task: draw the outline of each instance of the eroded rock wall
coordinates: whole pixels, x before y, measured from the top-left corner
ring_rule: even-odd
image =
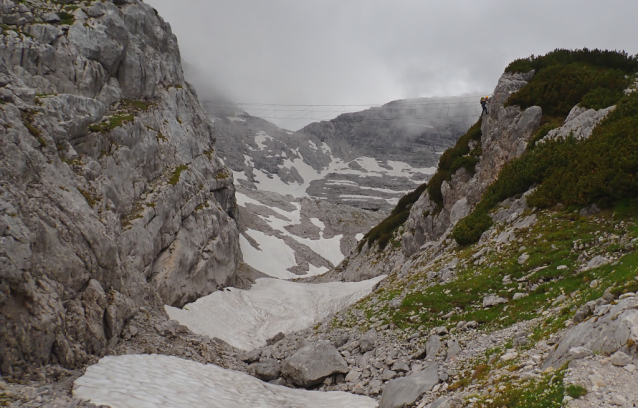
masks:
[[[482,154],[474,175],[469,174],[463,167],[453,174],[450,181],[445,181],[442,186],[443,208],[437,209],[435,203],[431,201],[427,193],[423,194],[413,206],[402,238],[404,255],[410,256],[418,251],[421,246],[428,242],[437,240],[458,220],[469,214],[471,208],[479,202],[484,191],[497,177],[504,166],[513,159],[522,155],[529,139],[540,124],[542,113],[541,107],[533,106],[523,111],[517,106],[503,106],[509,96],[523,87],[533,77],[533,72],[525,74],[506,73],[502,75],[492,97],[488,115],[483,116],[481,144]]]
[[[0,15],[6,27],[0,36],[0,367],[3,375],[19,376],[30,365],[58,362],[71,367],[81,365],[92,355],[101,355],[116,343],[124,323],[134,315],[140,306],[161,307],[166,303],[177,307],[234,282],[240,255],[232,174],[215,155],[213,128],[193,89],[184,80],[177,41],[168,24],[149,6],[137,0],[91,2],[89,6],[65,7],[61,2],[0,0]]]

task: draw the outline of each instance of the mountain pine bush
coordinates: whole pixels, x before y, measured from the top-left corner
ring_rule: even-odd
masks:
[[[534,184],[538,184],[538,188],[526,199],[532,207],[548,208],[558,204],[583,206],[596,202],[599,206],[607,207],[620,200],[638,198],[638,92],[622,98],[613,112],[595,128],[590,138],[580,142],[573,138],[554,140],[535,146],[521,157],[512,161],[504,167],[496,181],[486,189],[481,201],[469,216],[459,221],[453,232],[453,236],[459,244],[464,245],[478,241],[482,233],[492,225],[488,212],[501,201],[526,191]]]

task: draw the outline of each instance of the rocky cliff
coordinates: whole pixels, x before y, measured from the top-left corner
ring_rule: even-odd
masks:
[[[428,194],[423,194],[412,208],[402,238],[404,255],[409,256],[415,253],[424,243],[435,240],[442,236],[452,224],[469,214],[470,209],[479,202],[484,191],[497,177],[505,164],[523,154],[529,139],[540,124],[542,113],[541,107],[535,106],[522,110],[517,106],[503,107],[509,96],[527,84],[535,72],[530,72],[526,74],[506,73],[500,78],[492,96],[488,115],[482,116],[480,148],[482,152],[474,174],[470,174],[463,166],[454,173],[449,181],[443,181],[441,188],[443,203],[442,208],[437,208],[437,204],[433,202]]]
[[[100,355],[115,345],[123,327],[142,305],[161,308],[165,304],[179,306],[234,282],[240,252],[235,217],[236,206],[232,174],[215,155],[213,127],[190,85],[184,81],[177,42],[169,26],[151,7],[137,0],[70,2],[0,0],[0,17],[3,23],[0,38],[0,298],[0,368],[3,375],[19,376],[27,366],[58,362],[69,367],[83,364],[91,354]]]

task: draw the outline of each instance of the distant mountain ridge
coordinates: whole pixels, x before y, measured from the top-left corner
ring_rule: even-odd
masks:
[[[248,114],[242,110],[224,107],[214,102],[204,102],[204,106],[215,122],[219,147],[218,154],[233,171],[237,183],[247,187],[297,196],[308,196],[357,207],[385,211],[390,210],[402,195],[424,182],[434,173],[441,152],[454,144],[476,118],[476,108],[473,104],[422,99],[394,101],[384,105],[359,112],[341,114],[335,119],[311,124],[296,132],[284,130],[265,120]]]

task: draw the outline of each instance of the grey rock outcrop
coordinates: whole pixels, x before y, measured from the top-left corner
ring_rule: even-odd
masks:
[[[401,378],[393,380],[387,383],[382,395],[378,408],[398,408],[411,407],[425,393],[431,390],[439,381],[438,372],[438,364],[434,363],[425,369],[417,373]]]
[[[288,378],[295,384],[305,387],[309,387],[321,383],[325,378],[339,373],[344,374],[348,373],[349,369],[346,362],[338,351],[328,342],[323,341],[307,345],[288,358],[283,361],[281,372],[282,376]]]
[[[544,364],[544,368],[551,367],[556,368],[575,357],[569,351],[577,347],[583,347],[595,353],[611,354],[620,351],[627,354],[638,355],[638,297],[629,297],[619,301],[618,304],[605,308],[605,313],[580,323],[568,330],[554,351],[549,355]]]
[[[44,0],[26,3],[3,0],[1,4],[4,24],[18,24],[0,33],[0,228],[3,234],[0,243],[0,369],[3,375],[20,376],[29,365],[60,363],[68,367],[82,366],[92,354],[99,356],[117,343],[121,330],[142,304],[160,309],[164,303],[179,306],[234,282],[236,266],[240,256],[236,221],[233,176],[215,155],[213,127],[190,85],[184,81],[177,41],[170,28],[150,6],[136,0],[125,3],[97,2],[86,8],[83,2],[70,19],[59,22],[50,14],[60,12],[62,5]]]
[[[481,140],[482,154],[473,176],[462,168],[452,175],[451,180],[444,182],[441,189],[443,196],[443,206],[440,210],[425,192],[412,207],[409,218],[405,225],[405,232],[402,238],[404,254],[408,256],[415,254],[424,243],[438,239],[456,221],[469,213],[470,209],[480,201],[482,193],[496,178],[503,167],[511,160],[522,155],[533,132],[539,125],[542,114],[541,108],[535,106],[522,111],[516,106],[505,107],[504,104],[510,94],[519,90],[532,78],[533,72],[525,74],[517,74],[505,73],[500,79],[494,93],[490,107],[490,113],[482,118],[482,136]]]
[[[587,139],[592,134],[594,127],[616,108],[613,106],[600,110],[588,109],[576,105],[572,109],[562,126],[549,132],[540,142],[560,138],[565,138],[572,136],[579,140]]]

